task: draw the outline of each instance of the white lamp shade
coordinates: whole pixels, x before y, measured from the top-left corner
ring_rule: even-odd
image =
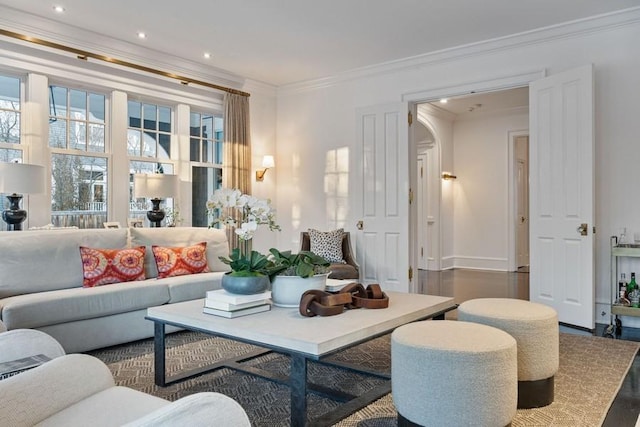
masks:
[[[264,168],[272,168],[275,166],[274,157],[275,156],[270,155],[266,155],[263,157],[262,166]]]
[[[137,198],[153,198],[164,199],[173,197],[177,194],[178,184],[178,175],[160,174],[134,174],[134,196]]]
[[[34,194],[43,193],[45,189],[45,168],[42,166],[29,164],[15,163],[0,163],[0,193]]]

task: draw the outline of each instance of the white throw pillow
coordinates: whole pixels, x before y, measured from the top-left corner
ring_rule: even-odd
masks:
[[[343,228],[331,231],[324,232],[313,229],[308,230],[310,241],[310,251],[317,255],[324,257],[328,261],[334,263],[344,263],[342,248],[342,241],[344,232]]]

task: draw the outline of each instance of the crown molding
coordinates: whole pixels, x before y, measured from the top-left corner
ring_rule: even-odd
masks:
[[[593,33],[610,30],[619,27],[637,24],[640,20],[640,7],[634,7],[610,13],[603,14],[506,36],[468,44],[374,65],[355,69],[324,78],[317,79],[280,86],[277,93],[284,95],[316,90],[367,77],[380,76],[397,73],[401,71],[463,59],[491,53],[521,48],[526,46],[545,43],[566,38],[578,37]]]
[[[453,122],[456,118],[456,115],[450,112],[428,103],[426,103],[417,105],[418,120],[423,123],[427,123],[430,116],[438,118],[449,122]]]
[[[0,6],[0,28],[98,54],[108,56],[147,67],[183,75],[239,90],[245,84],[245,78],[221,69],[196,62],[192,60],[174,56],[125,41],[108,37],[91,31],[20,11],[6,6]],[[7,37],[1,37],[2,40],[14,40]],[[45,48],[48,52],[53,49]]]
[[[465,112],[455,115],[454,122],[468,122],[477,120],[481,120],[489,118],[506,116],[509,115],[521,115],[529,113],[529,106],[518,106],[520,107],[515,107],[485,111],[481,111]]]

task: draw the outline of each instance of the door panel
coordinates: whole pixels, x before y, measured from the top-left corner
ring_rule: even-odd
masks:
[[[530,300],[549,305],[556,309],[561,322],[591,329],[595,328],[594,241],[591,231],[594,224],[593,139],[593,75],[592,66],[586,66],[554,75],[534,82],[530,86],[530,230],[531,251]],[[577,229],[583,223],[587,223],[589,232],[586,236],[581,236]]]
[[[356,242],[359,264],[363,267],[362,278],[365,283],[377,282],[386,290],[409,291],[408,271],[409,267],[409,218],[408,213],[409,165],[404,163],[408,158],[408,144],[407,103],[396,103],[388,105],[376,106],[362,109],[357,111],[359,146],[361,150],[361,162],[363,182],[361,206],[363,229],[356,233]]]

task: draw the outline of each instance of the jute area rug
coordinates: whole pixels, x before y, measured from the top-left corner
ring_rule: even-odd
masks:
[[[518,410],[511,426],[601,426],[639,347],[640,343],[596,337],[560,334],[560,367],[555,379],[555,402],[545,408]],[[243,406],[254,426],[289,426],[289,391],[288,387],[232,370],[223,369],[164,388],[155,386],[153,378],[153,339],[148,339],[125,345],[94,351],[90,353],[104,361],[114,373],[115,383],[171,400],[202,391],[215,391],[231,396]],[[245,344],[192,332],[180,332],[167,336],[167,369],[170,375],[199,367],[220,359],[248,352],[256,348]],[[348,361],[369,368],[388,372],[390,368],[390,336],[386,335],[333,356],[333,360]],[[335,386],[355,394],[362,394],[381,381],[312,362],[307,370],[310,381]],[[397,426],[396,413],[390,393],[338,423],[337,426],[378,427]],[[262,368],[286,374],[289,366],[287,357],[273,353],[248,362]],[[308,401],[308,413],[312,419],[335,407],[338,403],[310,394]]]

